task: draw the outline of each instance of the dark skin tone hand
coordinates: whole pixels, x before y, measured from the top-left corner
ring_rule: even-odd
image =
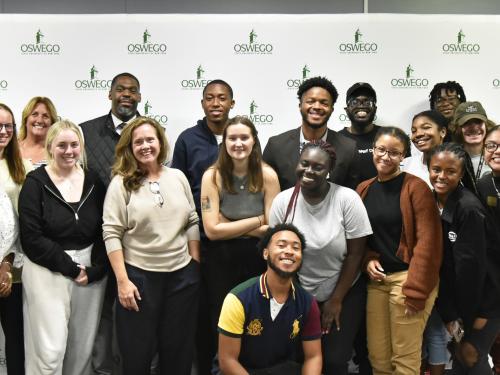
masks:
[[[12,279],[9,275],[11,268],[10,263],[11,265],[14,259],[14,254],[8,254],[2,261],[0,268],[0,297],[4,298],[9,296],[11,292],[12,288]]]

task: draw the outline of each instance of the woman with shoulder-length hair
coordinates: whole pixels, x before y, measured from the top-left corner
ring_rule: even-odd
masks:
[[[35,168],[46,164],[45,155],[45,140],[49,127],[58,120],[57,111],[52,101],[46,97],[37,96],[31,98],[23,110],[22,115],[22,119],[18,137],[23,158],[27,159],[32,163]]]
[[[199,236],[198,217],[188,181],[181,171],[164,166],[169,150],[164,130],[157,121],[144,117],[138,117],[125,127],[116,148],[116,158],[112,171],[114,176],[108,188],[104,205],[103,230],[108,256],[116,278],[118,290],[118,301],[116,311],[116,327],[118,344],[122,357],[124,375],[148,375],[155,348],[159,355],[159,373],[190,375],[193,354],[199,287]]]
[[[104,188],[97,177],[85,168],[85,153],[82,135],[78,126],[67,120],[60,120],[50,127],[46,140],[46,155],[48,164],[29,173],[21,191],[19,205],[21,240],[26,257],[23,272],[24,316],[26,344],[26,373],[31,374],[58,374],[85,375],[91,371],[91,356],[99,322],[106,281],[105,277],[107,265],[102,233],[101,219],[104,196]]]
[[[203,174],[201,190],[201,205],[204,230],[210,240],[207,244],[207,273],[211,316],[213,329],[215,329],[224,298],[233,287],[246,280],[262,273],[265,269],[265,264],[256,247],[259,239],[267,229],[268,216],[272,201],[279,191],[279,184],[277,176],[273,169],[262,161],[261,149],[254,124],[247,117],[237,116],[228,121],[223,132],[223,137],[217,161]]]
[[[0,258],[0,297],[0,312],[2,316],[2,326],[5,336],[5,347],[7,362],[7,369],[10,374],[24,374],[24,347],[21,274],[23,259],[19,243],[15,241]],[[20,152],[14,115],[12,111],[7,105],[0,103],[0,186],[6,193],[14,210],[16,225],[18,220],[18,200],[20,191],[26,177],[26,173],[31,169],[31,164],[23,160]],[[5,220],[4,224],[8,224],[7,217],[2,215],[2,220]]]
[[[369,357],[375,375],[388,374],[420,374],[422,338],[425,326],[432,309],[437,293],[442,255],[442,234],[438,211],[431,190],[422,179],[400,170],[400,164],[410,147],[409,137],[401,129],[394,127],[382,127],[377,133],[374,140],[373,159],[377,172],[377,176],[358,185],[357,189],[366,207],[373,231],[367,242],[367,252],[363,264],[363,268],[371,279],[368,284],[367,311],[367,333]]]

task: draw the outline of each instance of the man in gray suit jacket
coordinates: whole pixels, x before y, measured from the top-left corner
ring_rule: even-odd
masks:
[[[321,139],[331,144],[335,149],[337,157],[335,167],[329,178],[331,182],[354,189],[358,180],[357,176],[358,158],[355,141],[343,136],[327,127],[328,120],[333,112],[333,107],[338,97],[338,93],[331,81],[323,77],[313,77],[303,82],[297,92],[302,122],[300,127],[270,138],[263,153],[263,158],[278,174],[281,189],[284,190],[294,186],[296,182],[295,170],[299,159],[303,144],[313,140]]]

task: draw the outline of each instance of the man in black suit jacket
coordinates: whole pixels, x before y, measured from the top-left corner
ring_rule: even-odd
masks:
[[[87,158],[88,168],[96,172],[106,187],[108,186],[111,179],[111,167],[114,161],[115,147],[118,142],[121,131],[125,125],[138,116],[137,107],[141,100],[140,84],[137,78],[129,73],[121,73],[113,78],[108,97],[111,102],[111,109],[109,113],[105,115],[80,124],[84,136]]]
[[[354,189],[357,181],[357,169],[358,157],[355,141],[341,135],[327,127],[328,120],[333,112],[333,107],[338,97],[338,93],[331,81],[323,77],[313,77],[303,82],[298,90],[299,106],[302,117],[302,123],[300,127],[270,138],[263,153],[263,160],[277,171],[282,191],[294,186],[296,182],[296,176],[295,171],[303,144],[313,140],[322,139],[331,144],[335,149],[337,158],[335,167],[329,178],[331,182]]]
[[[108,97],[111,102],[111,111],[105,115],[80,124],[84,137],[88,168],[96,173],[107,188],[111,179],[111,168],[114,161],[115,147],[118,142],[122,130],[125,125],[139,115],[137,111],[138,104],[141,100],[140,84],[137,78],[129,73],[121,73],[113,78]],[[112,272],[108,275],[108,283],[99,327],[94,346],[92,362],[93,369],[96,374],[120,374],[121,370],[116,358],[119,357],[116,340],[113,340],[113,319],[112,308],[116,294],[116,285],[114,276]]]

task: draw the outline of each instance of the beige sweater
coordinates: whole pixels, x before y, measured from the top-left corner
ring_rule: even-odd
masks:
[[[171,272],[179,269],[187,265],[191,259],[188,250],[188,240],[199,240],[198,217],[189,184],[183,173],[176,169],[164,167],[159,182],[160,190],[164,200],[163,207],[159,206],[147,180],[136,192],[127,192],[123,184],[122,176],[114,176],[108,188],[104,204],[103,221],[103,237],[108,253],[122,249],[126,263],[144,270],[159,272]]]

